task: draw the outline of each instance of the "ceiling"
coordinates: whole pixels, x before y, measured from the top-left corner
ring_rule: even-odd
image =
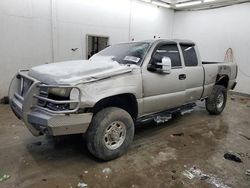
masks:
[[[237,4],[241,3],[250,2],[250,0],[210,0],[210,1],[211,2],[205,2],[209,0],[157,0],[163,2],[164,2],[172,6],[170,7],[178,11],[179,10],[195,10],[208,9],[215,8]],[[201,3],[194,5],[184,6],[184,5],[186,3],[193,3],[195,2],[201,2]],[[182,4],[183,6],[179,7],[177,6],[181,4]]]

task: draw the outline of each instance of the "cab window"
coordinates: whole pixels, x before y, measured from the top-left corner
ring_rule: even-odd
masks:
[[[177,45],[178,44],[164,44],[160,46],[156,49],[156,50],[154,54],[154,59],[157,59],[157,61],[161,61],[163,57],[169,57],[171,60],[172,66],[173,68],[177,68],[182,66],[179,52]]]
[[[196,47],[192,44],[193,45],[187,44],[182,44],[180,45],[181,47],[184,59],[185,65],[185,66],[189,67],[193,66],[197,66],[198,65],[198,61],[196,52],[194,47]]]

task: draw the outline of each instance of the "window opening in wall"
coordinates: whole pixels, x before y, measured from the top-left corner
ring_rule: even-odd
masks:
[[[109,38],[109,37],[104,36],[88,35],[87,36],[87,48],[86,48],[87,50],[86,55],[87,59],[88,59],[95,54],[102,50],[108,46]]]

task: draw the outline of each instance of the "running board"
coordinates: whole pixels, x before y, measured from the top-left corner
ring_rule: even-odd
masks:
[[[193,112],[194,110],[192,107],[191,109],[187,109],[183,110],[180,111],[181,115],[183,115]]]
[[[164,111],[153,114],[147,115],[137,119],[136,123],[138,123],[138,124],[147,122],[152,121],[156,122],[157,124],[164,123],[170,120],[171,119],[173,114],[178,114],[184,115],[188,113],[191,113],[196,105],[195,103],[189,103],[191,104],[187,104],[180,107],[171,109]]]

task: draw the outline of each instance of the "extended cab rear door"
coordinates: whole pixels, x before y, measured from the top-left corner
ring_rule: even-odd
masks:
[[[157,112],[180,106],[185,103],[185,70],[184,70],[179,49],[178,44],[174,42],[161,42],[154,46],[149,55],[146,63],[142,70],[143,94],[143,113],[145,114]],[[150,66],[156,64],[157,62],[161,62],[163,57],[167,57],[171,59],[172,67],[170,73],[166,74],[164,73],[160,73],[156,71],[150,70]]]
[[[185,103],[191,102],[200,99],[201,96],[203,91],[204,79],[204,70],[201,63],[199,55],[198,50],[195,44],[191,43],[180,43],[180,47],[182,52],[182,57],[184,61],[185,71],[186,75],[185,86],[186,93],[185,98]]]

